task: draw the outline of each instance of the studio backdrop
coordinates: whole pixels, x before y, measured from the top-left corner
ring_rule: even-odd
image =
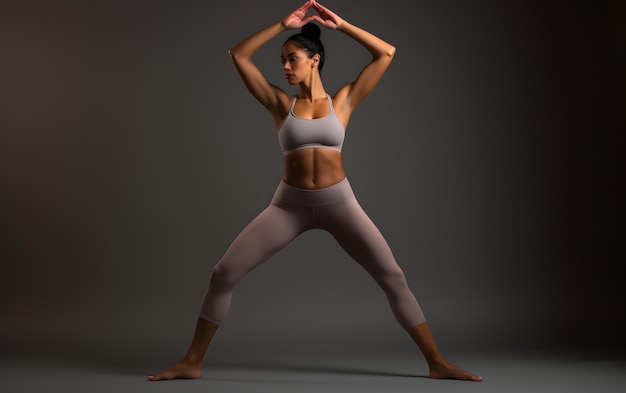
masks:
[[[0,15],[0,295],[0,340],[8,355],[29,352],[60,355],[76,353],[176,357],[187,347],[212,267],[242,228],[267,206],[282,175],[282,156],[269,114],[247,91],[229,59],[228,49],[251,34],[279,20],[300,4],[299,0],[235,1],[12,1],[4,1]],[[444,350],[451,351],[506,348],[620,351],[625,348],[614,311],[624,304],[617,268],[623,261],[623,196],[617,188],[623,178],[624,22],[616,2],[568,3],[553,1],[362,1],[328,0],[325,4],[347,20],[372,32],[398,48],[391,68],[351,118],[343,151],[344,164],[358,200],[388,241]],[[368,275],[325,231],[307,232],[239,283],[228,318],[215,340],[214,353],[255,350],[314,351],[415,351],[409,339],[392,317],[383,293]],[[353,80],[370,59],[367,51],[342,33],[322,28],[327,59],[322,77],[329,94]],[[261,49],[253,58],[270,81],[294,95],[297,91],[284,82],[279,51],[288,31]]]

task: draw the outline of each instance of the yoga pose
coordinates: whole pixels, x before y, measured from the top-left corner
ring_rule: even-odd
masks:
[[[341,151],[350,116],[359,103],[372,91],[392,61],[395,51],[393,46],[366,31],[347,22],[314,0],[309,1],[280,21],[254,34],[231,49],[230,54],[236,68],[249,91],[270,113],[284,157],[284,170],[282,179],[269,205],[239,234],[213,269],[199,315],[194,336],[187,353],[181,361],[161,374],[148,377],[152,381],[179,378],[201,378],[202,360],[213,336],[228,313],[234,287],[245,274],[261,264],[305,231],[316,228],[327,230],[348,254],[356,260],[374,279],[385,293],[395,318],[410,335],[424,355],[428,364],[430,377],[462,379],[479,381],[483,379],[449,363],[439,351],[421,309],[412,292],[386,241],[356,200],[343,169]],[[329,29],[340,31],[358,42],[371,53],[372,59],[353,82],[341,88],[331,97],[324,88],[320,75],[326,56],[320,38],[320,29],[314,21]],[[281,58],[287,83],[298,87],[298,93],[292,98],[279,87],[269,83],[252,61],[252,55],[262,46],[286,30],[302,29],[287,39],[282,48]],[[312,8],[317,14],[306,16]]]

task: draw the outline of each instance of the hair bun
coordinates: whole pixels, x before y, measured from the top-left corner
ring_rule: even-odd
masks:
[[[301,27],[301,33],[306,36],[309,36],[316,39],[319,39],[321,34],[321,30],[319,26],[313,23],[310,22]]]

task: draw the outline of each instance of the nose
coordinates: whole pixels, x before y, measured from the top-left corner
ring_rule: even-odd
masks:
[[[290,66],[288,62],[284,62],[283,65],[283,70],[289,70],[290,68]]]

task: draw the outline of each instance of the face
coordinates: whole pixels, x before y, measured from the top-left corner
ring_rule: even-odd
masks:
[[[310,59],[308,53],[292,42],[287,42],[283,47],[281,53],[281,60],[283,64],[283,70],[288,83],[292,85],[300,83],[310,77],[311,73],[317,66],[320,57],[316,54]]]

